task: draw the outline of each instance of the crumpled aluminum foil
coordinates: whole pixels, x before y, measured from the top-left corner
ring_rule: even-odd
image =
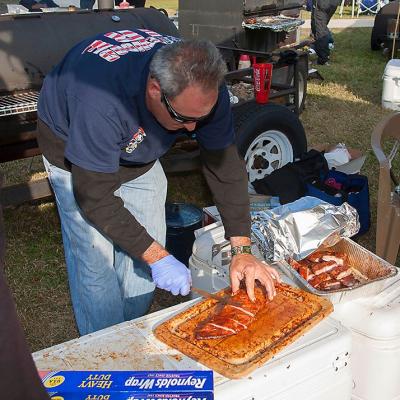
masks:
[[[295,29],[299,26],[305,23],[305,21],[301,19],[283,16],[284,15],[278,15],[280,16],[275,16],[259,18],[260,17],[246,20],[242,23],[242,27],[250,29],[270,29],[275,32],[279,32],[284,31],[289,32]]]
[[[322,245],[329,247],[334,245],[344,237],[351,237],[359,231],[360,225],[357,211],[346,202],[339,206],[335,206],[313,197],[304,197],[294,202],[268,211],[252,212],[252,235],[265,259],[273,262],[289,258],[300,260],[306,257]]]

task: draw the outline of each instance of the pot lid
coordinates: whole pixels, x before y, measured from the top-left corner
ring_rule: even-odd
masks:
[[[167,227],[178,228],[183,228],[188,227],[194,225],[198,223],[202,220],[202,210],[195,206],[191,204],[185,203],[167,203],[165,209],[166,207],[166,221]]]

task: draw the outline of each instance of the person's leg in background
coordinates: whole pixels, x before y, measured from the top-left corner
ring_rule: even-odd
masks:
[[[323,65],[329,61],[330,51],[329,44],[331,36],[331,33],[328,27],[329,22],[334,14],[338,5],[338,0],[325,1],[317,0],[315,6],[314,10],[315,32],[315,50],[317,54],[318,58],[318,63]]]
[[[312,1],[311,6],[311,34],[314,39],[315,37],[315,30],[316,32],[315,23],[315,15],[316,1]]]
[[[121,197],[125,206],[146,229],[149,234],[164,247],[166,236],[165,205],[167,190],[167,180],[161,165],[158,160],[153,167],[146,173],[133,181],[122,184],[115,194]],[[151,273],[149,266],[140,260],[130,258],[121,250],[116,249],[115,254],[115,267],[118,277],[124,304],[124,316],[125,320],[129,320],[144,315],[150,307],[152,302],[155,286],[152,280]]]
[[[123,306],[118,279],[114,267],[114,244],[106,238],[84,218],[74,198],[71,177],[70,173],[51,164],[43,157],[48,177],[54,192],[61,223],[63,242],[71,296],[76,322],[81,336],[124,321],[123,314]]]
[[[331,51],[334,47],[334,39],[333,34],[331,30],[329,30],[329,35],[328,44]]]

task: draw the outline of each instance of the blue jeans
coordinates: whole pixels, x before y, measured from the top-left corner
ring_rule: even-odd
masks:
[[[50,183],[54,191],[61,222],[62,235],[71,296],[75,317],[80,334],[84,335],[112,325],[144,315],[151,305],[155,286],[152,280],[149,266],[140,260],[132,258],[96,229],[83,215],[75,200],[72,187],[71,173],[52,165],[43,157],[44,163]],[[167,188],[167,181],[161,165],[158,161],[149,171],[136,179],[123,184],[114,194],[122,199],[125,206],[146,229],[149,234],[158,242],[164,246],[166,233],[165,212],[165,204]]]

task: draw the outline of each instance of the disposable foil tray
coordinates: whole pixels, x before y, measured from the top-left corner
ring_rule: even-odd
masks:
[[[327,298],[334,304],[377,294],[383,289],[385,279],[395,276],[398,272],[397,268],[356,243],[350,239],[346,238],[328,249],[347,254],[350,265],[357,279],[360,279],[360,283],[353,287],[326,291],[316,289],[311,285],[295,270],[285,261],[281,261],[276,264],[282,272],[288,276],[300,287],[314,294]]]
[[[289,32],[296,29],[300,25],[304,24],[305,21],[301,19],[289,17],[286,17],[282,15],[276,16],[262,17],[253,18],[249,18],[243,21],[242,26],[249,29],[269,29],[275,32],[279,32],[284,31]]]

